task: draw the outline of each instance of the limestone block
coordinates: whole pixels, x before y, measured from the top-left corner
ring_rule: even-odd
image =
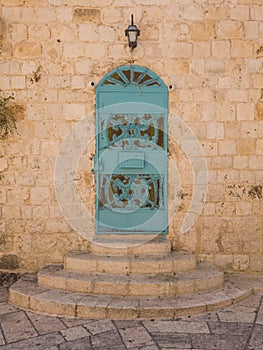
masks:
[[[14,42],[20,42],[27,39],[27,26],[25,24],[21,24],[17,23],[16,24],[12,24],[11,29],[10,27],[12,40]]]
[[[20,219],[21,217],[21,211],[19,206],[17,205],[5,205],[2,209],[2,217],[8,220],[9,219]]]
[[[75,63],[75,67],[76,73],[81,74],[85,74],[89,73],[91,64],[91,61],[87,59],[82,59],[84,60],[79,60]]]
[[[40,43],[26,42],[22,42],[24,43],[19,43],[15,45],[14,50],[14,57],[20,59],[32,59],[40,57],[42,53],[42,47]]]
[[[248,94],[247,90],[237,89],[229,89],[227,93],[227,98],[229,101],[238,102],[247,102],[248,98]]]
[[[164,68],[168,75],[169,74],[188,74],[189,72],[189,61],[186,59],[170,59],[168,58],[164,63]]]
[[[183,10],[182,16],[184,19],[191,20],[203,20],[204,16],[204,12],[202,6],[198,4],[196,4],[190,3],[189,5],[184,7]]]
[[[257,102],[255,105],[254,111],[255,119],[256,120],[261,120],[259,121],[263,120],[263,102]]]
[[[220,21],[217,26],[217,35],[218,39],[220,39],[225,40],[226,38],[230,39],[239,38],[243,38],[243,28],[242,23],[241,21],[223,20],[224,21]]]
[[[261,89],[262,88],[262,84],[263,74],[255,74],[257,75],[253,75],[251,76],[252,80],[252,86],[255,88]]]
[[[249,165],[250,169],[255,169],[262,170],[263,168],[263,156],[251,156],[249,161]]]
[[[124,45],[115,44],[111,44],[108,49],[109,55],[110,57],[119,58],[123,57],[127,54],[126,53]],[[147,50],[146,49],[146,53],[148,51],[149,56],[150,55],[153,54]],[[151,43],[151,47],[152,49],[152,45]]]
[[[224,196],[223,185],[221,185],[209,184],[208,189],[208,201],[215,202],[223,201],[224,200]]]
[[[96,59],[103,58],[105,55],[105,46],[104,44],[94,43],[89,43],[85,45],[85,56],[92,59]],[[123,45],[116,45],[118,48],[118,50],[122,50],[121,47]],[[120,52],[121,51],[117,51],[118,54],[120,54]],[[123,52],[121,53],[122,55],[123,53]],[[118,55],[117,57],[119,57]]]
[[[57,18],[58,22],[72,22],[73,17],[72,13],[72,9],[70,8],[64,7],[60,7],[56,9],[57,14]]]
[[[235,156],[233,160],[233,167],[236,169],[243,169],[248,168],[249,163],[249,159],[248,156]]]
[[[58,233],[69,233],[71,230],[71,228],[64,219],[60,220],[58,219],[55,219],[47,221],[46,226],[46,232],[49,233],[53,233],[51,234]]]
[[[190,58],[192,54],[193,46],[193,44],[191,43],[173,42],[172,42],[168,44],[168,54],[170,58]]]
[[[256,149],[256,155],[263,155],[263,139],[259,139],[257,140]]]
[[[259,36],[259,23],[255,21],[245,21],[244,24],[244,29],[245,39],[249,40],[253,39],[257,39]]]
[[[253,256],[252,258],[251,256],[250,263],[250,269],[255,272],[263,272],[263,257],[261,256]]]
[[[230,9],[230,19],[236,20],[245,21],[249,19],[250,9],[251,8],[247,5],[236,5],[236,6]]]
[[[26,83],[25,76],[12,76],[11,79],[11,88],[14,89],[25,89],[26,85]]]
[[[32,204],[35,205],[40,205],[49,204],[50,198],[50,188],[48,187],[34,187],[30,189],[30,199]]]
[[[101,12],[99,9],[95,8],[74,8],[73,13],[73,22],[80,24],[81,23],[93,23],[97,25],[100,25],[101,23]]]
[[[222,140],[224,141],[219,141],[218,143],[219,149],[218,147],[219,155],[235,155],[236,153],[236,141],[230,140]]]
[[[2,0],[1,3],[2,6],[19,6],[23,4],[25,2],[22,0]]]
[[[215,203],[206,203],[204,207],[204,215],[207,216],[214,216],[215,214]]]
[[[98,28],[96,25],[92,24],[88,24],[84,23],[79,25],[79,39],[85,42],[98,42],[99,38],[99,33]]]
[[[50,26],[51,30],[51,37],[64,43],[65,42],[73,42],[76,40],[77,36],[76,30],[75,26],[63,23],[55,23]]]
[[[29,40],[33,39],[34,40],[39,41],[46,40],[50,38],[50,32],[49,27],[45,24],[40,24],[36,25],[32,24],[28,26],[28,32]]]
[[[216,3],[215,6],[211,0],[209,5],[208,3],[206,6],[205,16],[205,20],[206,19],[218,20],[216,21],[227,19],[229,16],[229,12],[230,8],[229,4],[221,1],[219,7]]]
[[[70,87],[70,76],[66,75],[58,76],[54,76],[50,75],[48,78],[48,87],[52,89],[56,89]]]
[[[239,215],[251,215],[252,213],[252,203],[248,202],[244,202],[240,203],[236,203],[236,214]]]
[[[28,203],[29,199],[29,189],[27,188],[19,187],[21,188],[9,189],[7,191],[7,200],[9,204],[16,204],[14,203],[20,204],[24,204]]]
[[[64,105],[64,109],[63,113],[65,118],[68,120],[79,120],[83,119],[86,115],[85,105],[81,104],[73,104],[69,103]]]
[[[6,20],[8,22],[12,21],[13,23],[15,22],[19,22],[20,20],[21,15],[21,11],[19,7],[2,7],[2,11],[1,15],[2,19]]]
[[[212,57],[218,58],[225,57],[230,57],[230,41],[228,40],[219,40],[217,41],[212,41],[212,45],[211,47],[212,53]]]
[[[189,34],[189,28],[188,24],[184,23],[178,23],[174,24],[172,21],[166,22],[164,22],[164,34],[163,32],[164,37],[168,39],[169,40],[182,41],[186,42]],[[151,28],[150,27],[149,30],[149,34],[151,30]]]
[[[243,57],[248,58],[253,57],[253,51],[254,49],[253,42],[249,41],[237,40],[232,40],[231,45],[231,57]]]
[[[262,5],[256,5],[252,7],[251,8],[251,19],[254,20],[258,21],[262,21],[263,13],[263,7],[262,2],[259,3]]]
[[[233,256],[231,254],[227,255],[222,254],[218,254],[214,256],[213,262],[216,266],[225,270],[232,268],[233,260]]]
[[[49,22],[55,22],[57,18],[56,17],[56,12],[53,8],[47,7],[38,7],[40,8],[36,8],[36,14],[38,22],[46,23]]]
[[[255,153],[256,145],[256,139],[249,139],[245,137],[241,138],[240,138],[237,144],[237,153],[240,155],[248,155],[253,154]]]
[[[0,172],[3,172],[8,169],[8,163],[6,159],[4,158],[0,158]]]
[[[72,43],[65,43],[64,46],[64,54],[66,58],[75,58],[84,57],[85,55],[85,44],[81,42],[76,42]]]
[[[192,21],[190,27],[190,36],[191,40],[196,41],[206,41],[214,37],[215,37],[215,22],[213,21]]]
[[[109,27],[99,26],[98,31],[99,29],[99,42],[114,42],[115,38],[115,33],[114,29]]]
[[[245,137],[252,138],[257,138],[258,134],[258,123],[256,122],[249,122],[244,121],[241,125],[241,136],[245,138]]]
[[[240,120],[254,120],[254,104],[250,103],[238,103],[237,106],[237,119]]]
[[[201,42],[195,42],[193,46],[193,57],[196,58],[206,58],[210,57],[210,47],[211,45],[209,41],[205,41]]]
[[[211,121],[207,123],[207,138],[210,139],[222,139],[224,138],[224,134],[225,130],[224,129],[224,124],[221,122],[215,122]]]
[[[249,265],[249,256],[247,255],[234,255],[233,260],[233,269],[237,271],[244,271],[248,269]]]

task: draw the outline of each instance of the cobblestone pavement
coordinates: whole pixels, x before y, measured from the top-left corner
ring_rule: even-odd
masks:
[[[0,350],[86,350],[90,349],[99,350],[121,350],[128,349],[139,350],[181,349],[204,350],[263,350],[263,312],[262,295],[256,294],[239,303],[216,312],[212,312],[198,316],[186,317],[173,320],[169,319],[163,320],[141,320],[121,321],[82,319],[74,319],[59,317],[53,317],[19,310],[7,303],[7,288],[0,287]]]

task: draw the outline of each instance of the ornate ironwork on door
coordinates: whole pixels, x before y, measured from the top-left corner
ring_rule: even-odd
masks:
[[[118,68],[106,75],[98,85],[96,99],[97,139],[95,160],[97,205],[96,207],[97,233],[167,233],[167,89],[162,80],[147,68],[138,66],[124,66]]]

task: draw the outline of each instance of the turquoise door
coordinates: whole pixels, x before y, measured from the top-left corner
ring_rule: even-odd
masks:
[[[119,67],[105,76],[98,85],[96,91],[96,126],[97,130],[95,166],[96,182],[96,234],[115,233],[128,234],[149,233],[162,234],[167,233],[167,111],[168,99],[167,88],[161,79],[148,69],[144,67],[132,65]]]

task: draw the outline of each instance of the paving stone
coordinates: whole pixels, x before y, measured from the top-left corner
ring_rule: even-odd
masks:
[[[141,321],[133,320],[117,320],[115,321],[114,322],[114,323],[118,329],[121,329],[131,327],[141,326]]]
[[[157,346],[155,345],[151,345],[149,346],[141,347],[138,349],[143,350],[159,350]]]
[[[191,349],[191,340],[190,335],[186,334],[182,334],[176,333],[178,334],[170,333],[153,333],[152,336],[154,340],[159,346],[159,347],[167,349]]]
[[[263,302],[261,302],[258,310],[258,313],[256,321],[257,324],[262,324],[263,326]]]
[[[150,332],[157,333],[155,332],[176,333],[210,333],[207,323],[203,322],[198,322],[178,321],[176,322],[174,321],[156,320],[154,321],[144,321],[143,323],[148,330]]]
[[[0,330],[0,345],[4,345],[5,343],[5,342],[1,329]]]
[[[250,340],[248,349],[254,350],[255,349],[263,349],[263,325],[255,325],[254,329],[253,330],[252,336]]]
[[[29,337],[37,336],[36,332],[29,321],[24,312],[14,312],[16,313],[7,314],[0,317],[0,322],[4,335],[6,339],[7,343],[14,342],[24,339],[31,338]]]
[[[59,317],[60,320],[68,327],[72,327],[94,322],[94,320],[92,319],[77,318],[73,318]]]
[[[64,342],[64,340],[62,336],[58,333],[53,333],[45,335],[44,335],[25,340],[20,341],[6,345],[0,347],[1,350],[39,350],[51,348],[55,346]],[[73,350],[72,348],[69,350]]]
[[[101,321],[96,321],[91,323],[85,324],[84,327],[93,335],[114,330],[116,329],[112,321],[110,320],[99,320]]]
[[[154,343],[150,335],[146,330],[144,327],[140,326],[141,327],[133,327],[119,330],[125,345],[128,349],[136,347],[140,347],[154,344]]]
[[[8,299],[8,289],[5,287],[0,286],[0,302],[6,302]]]
[[[238,305],[254,308],[258,308],[259,305],[262,297],[260,294],[254,294],[246,298],[238,303]]]
[[[121,338],[119,334],[116,330],[113,330],[111,331],[94,335],[91,336],[91,342],[93,347],[96,348],[107,348],[111,349],[115,347],[122,346],[123,346],[123,343]]]
[[[46,334],[46,333],[59,331],[65,328],[65,326],[58,318],[30,312],[27,312],[27,314],[36,329],[39,334]]]
[[[243,337],[239,336],[220,334],[193,334],[191,335],[192,343],[193,347],[198,349],[209,350],[244,350],[248,337],[243,336]]]
[[[252,326],[247,324],[241,323],[221,322],[209,322],[209,327],[212,333],[215,334],[219,334],[240,335],[249,336],[251,332]]]
[[[60,345],[59,349],[62,350],[87,350],[92,349],[92,347],[90,343],[90,337],[85,337],[87,338],[84,338],[72,341],[67,342]]]
[[[86,337],[90,335],[90,331],[89,333],[88,330],[81,326],[75,326],[77,327],[68,328],[61,331],[61,333],[66,340],[69,341],[78,339]]]
[[[0,315],[9,314],[7,313],[17,312],[18,310],[18,309],[9,304],[5,303],[1,303],[3,304],[0,304]]]
[[[253,323],[254,320],[256,315],[256,307],[253,307],[253,308],[240,305],[234,305],[230,307],[220,311],[217,313],[221,322],[238,322],[249,323]]]
[[[209,313],[211,312],[199,315],[191,315],[187,317],[188,322],[189,321],[196,322],[200,321],[201,322],[216,322],[218,321],[218,317],[216,313]]]

